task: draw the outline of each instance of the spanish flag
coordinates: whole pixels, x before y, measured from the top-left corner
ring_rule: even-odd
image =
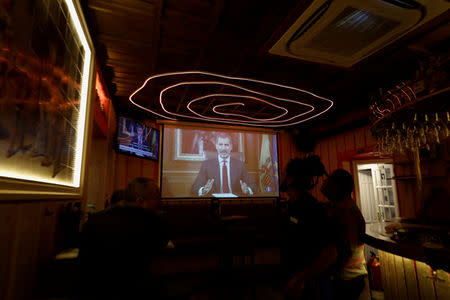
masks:
[[[263,192],[269,192],[273,191],[274,185],[273,187],[274,173],[274,166],[272,161],[271,148],[269,137],[267,134],[263,134],[262,139],[260,156],[259,163],[260,177],[259,175],[260,185],[260,190]]]

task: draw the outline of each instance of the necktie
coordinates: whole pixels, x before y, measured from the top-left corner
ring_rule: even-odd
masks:
[[[223,193],[229,193],[228,178],[227,166],[226,161],[223,161],[222,170],[222,187]]]

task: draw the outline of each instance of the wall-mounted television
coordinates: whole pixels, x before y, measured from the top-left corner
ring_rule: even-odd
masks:
[[[118,153],[125,154],[147,159],[158,160],[159,154],[159,130],[146,125],[144,122],[139,121],[119,115],[117,125],[117,136],[115,148]]]
[[[248,129],[237,129],[226,127],[213,127],[188,125],[164,124],[163,129],[163,138],[161,176],[161,196],[166,199],[175,198],[240,198],[279,197],[279,183],[277,133],[270,131],[260,131]]]

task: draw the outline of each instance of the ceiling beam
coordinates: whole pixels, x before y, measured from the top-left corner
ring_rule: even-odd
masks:
[[[150,3],[142,1],[119,1],[121,2],[113,1],[99,0],[89,1],[88,7],[92,9],[98,11],[114,15],[125,16],[130,17],[130,14],[141,16],[148,18],[152,18],[155,17],[154,10],[154,5]]]
[[[132,62],[128,60],[121,60],[108,58],[106,62],[106,63],[112,67],[117,66],[134,68],[138,69],[149,70],[149,66],[152,63],[149,61],[145,61],[147,62],[140,61]],[[149,65],[147,65],[148,62]]]
[[[207,37],[202,44],[201,49],[197,58],[194,64],[194,68],[196,71],[199,67],[204,57],[205,52],[208,45],[210,41],[224,11],[225,5],[225,0],[218,0],[211,15],[210,16],[208,22],[210,25],[208,30]],[[184,90],[184,91],[177,107],[176,112],[179,112],[189,89],[188,85]]]
[[[140,47],[151,47],[155,44],[153,42],[141,40],[140,41],[134,40],[132,40],[109,34],[101,33],[100,32],[97,39],[106,44],[108,41],[121,44],[126,44],[131,46]]]
[[[152,27],[153,29],[152,36],[153,44],[153,48],[150,57],[151,64],[150,65],[149,72],[154,73],[155,73],[156,67],[156,63],[158,58],[159,50],[161,35],[161,19],[163,7],[163,0],[156,0],[155,2],[156,10],[155,8],[156,13],[156,17],[154,19],[154,23]],[[154,98],[151,104],[153,106],[155,100]]]

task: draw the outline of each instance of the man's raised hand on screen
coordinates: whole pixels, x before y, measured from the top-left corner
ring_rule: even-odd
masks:
[[[202,190],[202,195],[207,195],[210,191],[212,188],[214,181],[214,179],[208,179],[207,183],[205,185]]]
[[[240,181],[241,189],[243,194],[251,194],[251,191],[249,187],[246,183],[241,180]]]

